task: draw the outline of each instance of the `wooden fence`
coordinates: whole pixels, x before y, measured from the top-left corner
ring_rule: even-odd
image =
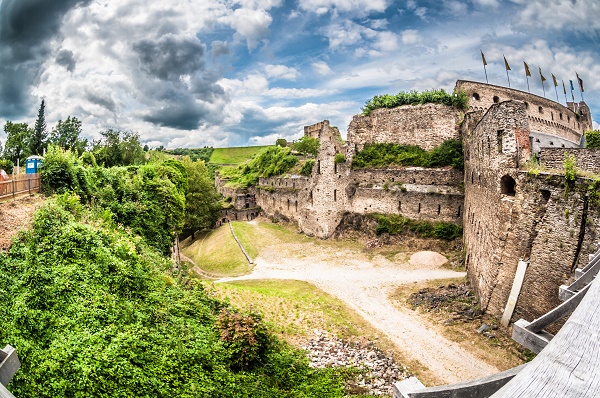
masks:
[[[8,197],[14,197],[20,194],[27,193],[31,194],[40,191],[41,184],[40,180],[40,176],[39,172],[34,174],[26,174],[10,175],[10,180],[0,180],[0,199]]]

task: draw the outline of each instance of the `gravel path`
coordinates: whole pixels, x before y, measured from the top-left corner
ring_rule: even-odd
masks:
[[[433,326],[407,309],[397,309],[388,298],[389,293],[399,285],[428,280],[463,277],[466,273],[440,268],[439,264],[424,264],[428,254],[419,253],[419,263],[411,262],[392,262],[379,255],[370,260],[364,256],[358,255],[356,251],[339,249],[335,250],[324,245],[316,245],[309,247],[305,244],[285,244],[263,251],[255,261],[255,266],[252,273],[239,277],[220,279],[216,282],[253,279],[290,279],[306,281],[339,298],[356,311],[376,328],[388,336],[396,345],[399,351],[427,366],[434,375],[445,383],[452,383],[482,377],[500,371],[480,360],[458,345],[438,334]]]

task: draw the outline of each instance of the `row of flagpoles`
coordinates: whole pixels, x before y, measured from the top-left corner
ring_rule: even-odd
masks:
[[[528,64],[524,62],[525,75],[527,83],[528,91],[530,92],[528,77],[532,77]],[[505,56],[503,55],[504,62],[508,81],[508,85],[510,88],[510,79],[508,71],[512,70]],[[487,68],[486,70],[487,62],[484,53],[480,50],[483,63],[486,81],[489,85],[487,74]],[[583,81],[576,72],[577,78],[582,100],[583,102],[583,94],[584,90]],[[539,69],[539,73],[541,80],[544,96],[546,98],[545,87],[544,82],[547,80],[542,73],[541,66]],[[554,74],[551,74],[555,88],[556,98],[559,103],[557,87],[559,86],[557,79]],[[573,80],[569,80],[570,84],[571,94],[573,102],[575,102],[574,95],[574,87]],[[567,97],[567,90],[563,79],[562,82],[563,90],[565,97],[565,101],[568,102]]]

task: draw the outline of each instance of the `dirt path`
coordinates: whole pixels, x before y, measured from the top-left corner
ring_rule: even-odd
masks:
[[[248,279],[292,279],[306,281],[314,284],[323,290],[341,299],[361,315],[376,328],[388,336],[396,345],[399,351],[427,366],[436,377],[445,383],[452,383],[482,377],[499,371],[471,354],[455,343],[439,335],[431,324],[407,310],[398,309],[389,301],[388,296],[391,290],[399,285],[428,280],[461,277],[466,274],[430,265],[416,265],[406,261],[390,261],[382,256],[376,256],[371,260],[350,250],[346,251],[318,245],[311,248],[304,244],[278,244],[276,248],[265,249],[255,260],[255,267],[251,273],[245,276],[219,279],[217,282]]]
[[[6,250],[12,244],[12,240],[19,231],[29,227],[35,211],[43,202],[44,198],[39,195],[29,196],[20,197],[18,200],[6,199],[0,203],[0,250]]]

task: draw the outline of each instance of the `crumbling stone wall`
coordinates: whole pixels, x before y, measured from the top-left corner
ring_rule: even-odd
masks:
[[[540,154],[540,163],[544,166],[550,169],[560,170],[564,170],[564,159],[566,154],[575,156],[576,160],[576,166],[579,170],[594,173],[600,173],[600,150],[596,149],[576,148],[542,148]]]
[[[348,142],[355,146],[355,150],[360,150],[368,143],[391,143],[407,145],[418,145],[426,150],[431,150],[447,139],[459,139],[459,124],[463,114],[454,107],[440,104],[424,104],[420,105],[405,106],[389,109],[376,109],[368,116],[358,115],[354,116],[348,128],[347,135]]]

